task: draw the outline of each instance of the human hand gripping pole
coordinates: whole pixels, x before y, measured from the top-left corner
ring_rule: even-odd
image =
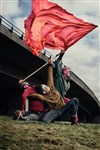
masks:
[[[59,58],[56,59],[61,61],[63,56],[65,53],[65,51],[62,51],[55,56]]]

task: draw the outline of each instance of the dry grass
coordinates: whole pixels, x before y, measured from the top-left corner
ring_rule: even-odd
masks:
[[[4,116],[0,116],[0,150],[100,150],[100,125],[98,124],[80,124],[77,126],[72,126],[69,124],[57,123],[52,123],[48,124],[41,122],[33,122],[15,121],[13,120],[9,117]]]

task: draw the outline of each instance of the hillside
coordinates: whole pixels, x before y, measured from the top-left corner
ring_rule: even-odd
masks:
[[[78,124],[78,126],[72,126],[68,123],[59,123],[59,122],[47,124],[42,122],[33,122],[15,121],[10,118],[11,117],[4,116],[0,116],[0,150],[100,150],[100,124]]]

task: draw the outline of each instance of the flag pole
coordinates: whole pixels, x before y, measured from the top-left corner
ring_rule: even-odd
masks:
[[[25,81],[33,75],[44,67],[49,63],[47,61],[45,64],[32,73],[22,80],[23,83]]]
[[[49,63],[47,61],[45,64],[32,73],[22,80],[22,82],[26,81],[26,80],[36,73],[43,68]],[[53,60],[59,55],[62,53],[60,53],[54,57]]]

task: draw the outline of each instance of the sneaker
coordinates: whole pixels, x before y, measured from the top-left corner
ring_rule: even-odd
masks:
[[[71,125],[77,125],[78,123],[77,119],[75,119],[77,118],[72,116],[71,119]]]
[[[21,115],[20,110],[17,110],[17,112],[16,110],[12,119],[14,120],[18,120],[19,119]]]

